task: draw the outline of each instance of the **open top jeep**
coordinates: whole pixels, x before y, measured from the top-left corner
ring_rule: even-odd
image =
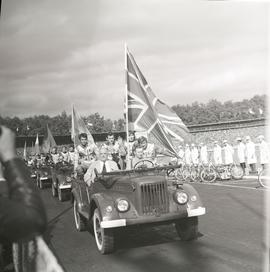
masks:
[[[98,250],[103,254],[112,252],[114,248],[114,228],[125,227],[138,224],[167,224],[174,223],[177,231],[182,240],[192,240],[197,238],[198,230],[198,216],[205,214],[205,209],[196,190],[191,185],[169,180],[166,174],[168,170],[176,168],[178,166],[169,166],[165,167],[154,167],[143,169],[139,169],[120,171],[107,173],[103,175],[97,175],[96,181],[89,187],[82,179],[76,179],[72,185],[72,198],[74,209],[75,228],[79,231],[85,230],[88,223],[92,225]]]
[[[70,199],[71,185],[74,178],[74,166],[72,165],[64,165],[66,166],[56,167],[52,168],[52,193],[53,197],[57,197],[57,195],[60,202]]]

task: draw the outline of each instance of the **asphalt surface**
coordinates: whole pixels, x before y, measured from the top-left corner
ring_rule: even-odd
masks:
[[[179,239],[173,225],[144,228],[137,228],[130,230],[123,229],[117,233],[117,248],[115,253],[108,255],[101,255],[96,249],[94,237],[88,232],[77,232],[74,225],[73,212],[70,201],[62,203],[52,197],[49,188],[41,191],[47,210],[50,222],[46,238],[49,242],[51,247],[65,268],[67,272],[102,272],[108,271],[112,272],[125,271],[139,272],[160,271],[180,271],[189,272],[198,271],[202,272],[257,271],[262,271],[263,251],[263,235],[264,217],[263,202],[265,189],[256,188],[257,184],[255,180],[250,179],[236,182],[227,181],[222,183],[210,184],[194,184],[202,199],[207,210],[206,215],[200,217],[199,222],[200,238],[192,242],[183,242]]]

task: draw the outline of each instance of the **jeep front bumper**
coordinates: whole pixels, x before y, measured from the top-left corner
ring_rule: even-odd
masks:
[[[104,228],[109,228],[122,227],[132,225],[141,224],[156,223],[160,222],[171,221],[187,217],[191,217],[203,215],[207,212],[206,211],[205,207],[197,207],[199,208],[192,209],[188,208],[186,216],[183,216],[183,214],[163,214],[159,216],[152,215],[150,216],[143,216],[138,218],[126,219],[106,220],[106,219],[101,222],[101,227]]]

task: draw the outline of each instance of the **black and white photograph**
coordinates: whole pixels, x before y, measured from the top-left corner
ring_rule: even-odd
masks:
[[[269,174],[270,152],[268,126],[269,21],[270,5],[269,1],[173,0],[164,1],[158,0],[101,0],[97,1],[81,0],[0,0],[0,272],[176,272],[270,272],[270,179]]]

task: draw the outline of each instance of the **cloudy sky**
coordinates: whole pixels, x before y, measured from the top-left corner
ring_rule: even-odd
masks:
[[[231,100],[236,101],[266,92],[267,44],[267,3],[218,1],[140,0],[133,1],[123,0],[104,1],[74,0],[3,0],[0,24],[0,115],[9,116],[28,116],[36,114],[56,115],[65,109],[69,114],[72,101],[83,115],[99,112],[107,118],[119,118],[123,116],[124,84],[124,43],[126,43],[156,95],[169,105],[182,104],[189,104],[195,101],[206,102],[210,99],[217,99],[221,101]]]

